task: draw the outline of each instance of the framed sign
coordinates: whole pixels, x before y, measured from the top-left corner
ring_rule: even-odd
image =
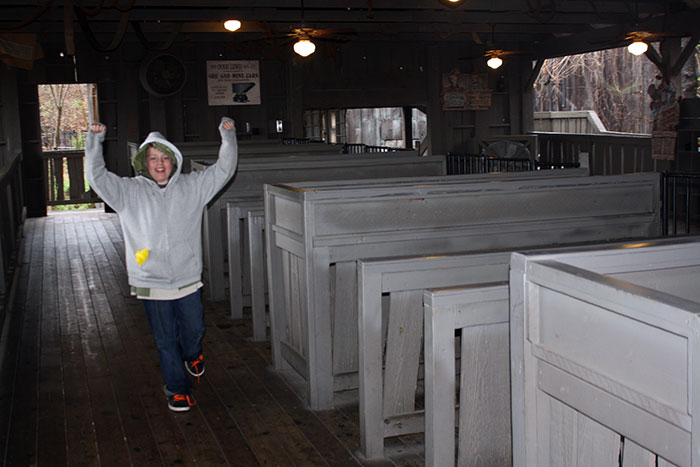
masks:
[[[441,97],[443,110],[487,110],[491,105],[491,97],[492,91],[488,87],[488,75],[485,73],[461,73],[458,69],[454,69],[448,73],[443,73],[442,80],[442,88]]]
[[[208,97],[209,106],[222,105],[261,105],[259,61],[206,61]]]

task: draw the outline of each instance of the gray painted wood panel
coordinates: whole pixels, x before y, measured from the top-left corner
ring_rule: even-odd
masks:
[[[264,210],[256,211],[252,210],[247,213],[247,229],[249,242],[248,243],[249,250],[248,257],[249,258],[248,269],[250,271],[251,293],[251,315],[253,330],[253,341],[262,341],[266,340],[266,332],[269,319],[266,312],[266,300],[265,261],[263,231],[264,223]]]
[[[547,445],[550,453],[561,451],[566,444],[558,442],[565,433],[543,439],[544,427],[549,426],[554,413],[541,410],[545,400],[555,400],[577,414],[593,420],[616,433],[619,439],[629,440],[658,457],[659,465],[665,461],[684,466],[700,466],[700,424],[694,416],[700,407],[694,382],[700,374],[694,350],[698,344],[700,303],[644,285],[659,282],[643,278],[640,271],[646,267],[648,278],[671,272],[674,265],[686,270],[700,264],[700,241],[696,238],[683,242],[607,251],[593,250],[587,253],[544,255],[515,253],[511,262],[511,363],[514,465],[562,465],[547,457],[541,446]],[[686,287],[697,288],[696,276],[686,282]],[[647,457],[643,451],[635,454],[643,463]],[[636,272],[621,280],[613,275],[623,276],[629,271]],[[616,455],[613,462],[599,465],[618,465]],[[571,348],[563,342],[572,338]],[[572,306],[579,312],[571,315]],[[658,265],[653,258],[662,258]]]
[[[330,356],[334,353],[331,323],[334,313],[358,313],[353,309],[331,310],[329,289],[331,264],[363,258],[404,255],[410,252],[425,254],[442,254],[460,251],[566,243],[587,240],[658,236],[658,174],[640,174],[612,177],[571,177],[527,179],[527,174],[492,183],[483,178],[470,183],[446,177],[441,183],[424,183],[419,179],[403,184],[392,182],[319,184],[309,183],[266,186],[266,233],[268,252],[273,248],[283,249],[288,238],[290,210],[285,210],[285,225],[278,225],[279,200],[298,205],[293,212],[303,212],[305,260],[310,280],[304,285],[309,293],[304,307],[316,332],[307,333],[315,340],[308,345],[317,348],[317,355]],[[308,361],[309,374],[323,373],[327,386],[311,389],[323,399],[309,399],[312,408],[319,409],[332,405],[332,366],[313,367]],[[269,254],[268,283],[273,287],[289,287],[276,272],[275,255]],[[274,327],[272,333],[274,359],[280,357],[274,350],[279,342],[286,341],[286,329]],[[271,293],[271,314],[285,315],[285,303],[276,301],[281,294]],[[489,200],[494,197],[501,201],[500,210]],[[604,204],[612,206],[599,211],[597,207]],[[491,211],[483,209],[484,205],[494,205]]]
[[[382,348],[377,342],[381,342],[379,317],[385,318],[388,314],[382,305],[382,293],[427,289],[506,280],[508,276],[508,265],[511,251],[507,250],[433,256],[366,259],[358,261],[360,344],[360,401],[361,421],[360,426],[363,454],[370,459],[383,456],[383,443],[377,439],[382,433],[383,419],[373,415],[384,406],[380,396],[384,382],[381,370]],[[577,264],[593,264],[600,268],[618,272],[623,269],[632,270],[648,267],[646,263],[636,263],[630,260],[614,259],[616,249],[637,248],[641,245],[669,245],[688,242],[686,240],[662,239],[642,243],[638,241],[577,245],[556,248],[546,247],[519,250],[543,254],[587,252],[594,248],[600,250],[600,257],[591,262],[584,256],[576,257]],[[669,271],[670,260],[664,252],[650,252],[647,256],[650,263],[656,264],[659,270]],[[399,308],[393,307],[388,313],[402,312]],[[506,335],[503,342],[504,348],[508,345]],[[426,381],[426,389],[430,388],[430,381]],[[437,385],[442,387],[443,383],[438,380]],[[426,319],[426,328],[431,324]]]
[[[417,157],[413,151],[403,151],[398,153],[362,154],[287,155],[274,157],[269,154],[264,157],[240,158],[237,170],[232,180],[217,196],[206,209],[204,214],[205,234],[203,238],[205,279],[207,284],[206,290],[210,299],[216,301],[225,299],[224,259],[227,255],[227,245],[238,242],[238,248],[233,252],[239,259],[244,252],[239,232],[232,226],[233,237],[229,238],[225,226],[229,225],[227,206],[244,205],[256,201],[262,206],[263,187],[264,183],[282,183],[306,180],[313,181],[420,176],[445,174],[445,156],[435,156]],[[203,170],[212,163],[213,159],[191,161],[192,170]],[[240,318],[238,299],[232,298],[232,306],[237,306],[232,311],[232,318]],[[245,216],[240,213],[239,222],[243,223]],[[236,291],[240,290],[236,282]]]

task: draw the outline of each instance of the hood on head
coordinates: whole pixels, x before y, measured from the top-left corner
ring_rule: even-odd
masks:
[[[136,174],[152,179],[148,171],[146,161],[147,150],[150,146],[154,146],[161,151],[169,155],[173,162],[173,170],[170,176],[171,181],[180,173],[183,159],[182,155],[179,149],[158,132],[151,132],[140,146],[138,150],[134,155],[131,162]]]

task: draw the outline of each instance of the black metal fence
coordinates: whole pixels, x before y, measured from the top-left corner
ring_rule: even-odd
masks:
[[[542,162],[527,158],[502,158],[480,154],[458,154],[448,153],[446,161],[448,175],[456,175],[486,173],[501,172],[516,172],[540,170],[547,170],[579,167],[580,163],[564,162]]]
[[[385,146],[376,146],[368,145],[361,143],[345,143],[343,146],[343,153],[348,154],[378,153],[384,153],[400,151],[401,149]]]
[[[663,172],[662,177],[662,234],[671,236],[693,234],[700,234],[700,173],[679,173]]]

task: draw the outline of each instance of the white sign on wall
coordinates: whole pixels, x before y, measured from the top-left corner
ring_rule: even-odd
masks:
[[[222,105],[261,105],[259,65],[258,61],[206,61],[207,76],[208,102],[209,106]]]

